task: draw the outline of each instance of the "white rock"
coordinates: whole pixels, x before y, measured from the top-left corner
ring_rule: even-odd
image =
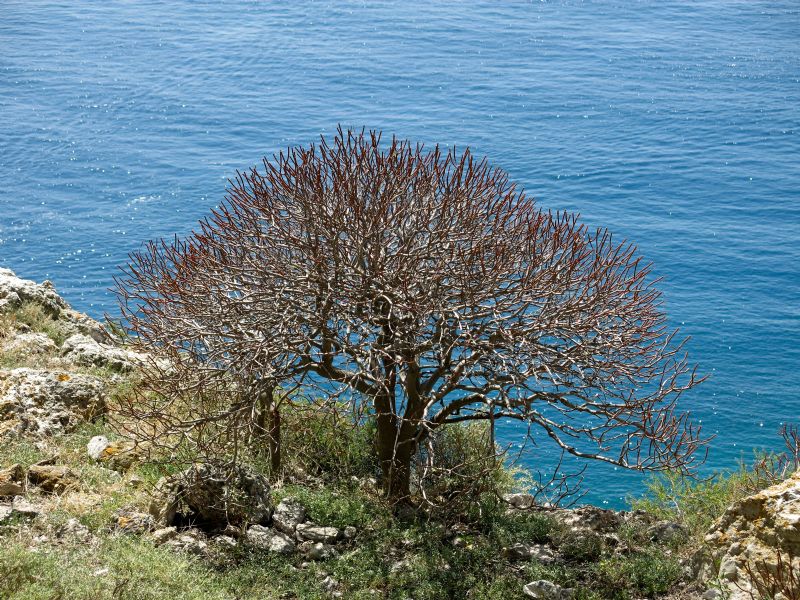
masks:
[[[306,511],[299,501],[293,498],[289,497],[283,499],[276,507],[273,514],[273,526],[280,531],[290,536],[294,536],[297,526],[305,521],[306,515]]]
[[[88,335],[76,334],[69,337],[62,346],[62,355],[65,359],[78,365],[104,367],[121,372],[129,372],[139,365],[145,364],[148,360],[145,355],[113,346],[100,343]]]
[[[294,552],[295,546],[293,540],[281,532],[265,527],[257,525],[249,527],[245,536],[248,543],[256,547],[283,554],[288,554]]]
[[[554,583],[547,580],[540,580],[529,583],[523,587],[523,592],[526,596],[540,600],[567,600],[572,598],[574,594],[572,589],[566,589]]]
[[[90,458],[95,460],[99,460],[103,454],[103,452],[110,444],[106,436],[98,435],[91,438],[87,445],[87,452]]]
[[[177,528],[173,526],[158,529],[152,533],[152,537],[155,544],[162,544],[176,537],[177,535]]]
[[[307,555],[311,560],[320,561],[334,558],[337,554],[335,550],[330,546],[320,542],[316,542],[307,550]]]
[[[309,541],[327,543],[333,543],[340,537],[340,531],[334,527],[325,527],[316,525],[310,522],[299,524],[296,528],[297,539],[301,541]]]
[[[42,284],[38,284],[33,281],[22,279],[16,276],[14,272],[5,268],[0,268],[0,300],[5,300],[5,307],[15,307],[22,303],[28,302],[38,304],[51,314],[58,315],[62,309],[68,308],[68,304],[56,293],[52,283],[46,281]]]
[[[7,352],[12,352],[17,354],[30,355],[55,354],[58,350],[58,348],[53,340],[44,333],[31,332],[27,333],[18,333],[12,337],[2,345],[3,350]]]
[[[95,377],[80,374],[24,368],[20,368],[9,371],[0,371],[0,434],[8,432],[17,434],[28,433],[48,435],[65,431],[84,421],[90,420],[105,411],[105,393],[103,381]]]

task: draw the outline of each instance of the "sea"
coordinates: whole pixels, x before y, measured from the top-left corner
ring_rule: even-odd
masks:
[[[38,282],[48,278],[74,307],[97,318],[119,313],[110,288],[120,265],[147,240],[186,235],[224,196],[230,177],[283,149],[333,135],[337,126],[373,129],[426,144],[470,149],[508,172],[543,208],[578,212],[585,223],[636,243],[642,256],[654,263],[670,324],[686,337],[690,359],[709,380],[682,396],[681,404],[713,439],[701,474],[735,467],[758,449],[779,449],[778,427],[800,420],[800,5],[794,0],[600,1],[338,2],[5,0],[0,3],[0,265]],[[584,474],[585,501],[618,508],[644,491],[647,476],[591,463]],[[547,442],[528,443],[518,457],[519,465],[549,474],[557,454]],[[511,426],[501,428],[498,440],[515,450],[527,433]]]

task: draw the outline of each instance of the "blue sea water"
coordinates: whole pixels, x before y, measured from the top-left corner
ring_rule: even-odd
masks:
[[[504,169],[545,207],[579,211],[586,222],[636,242],[643,256],[655,262],[672,324],[691,337],[689,352],[710,379],[683,398],[708,433],[716,433],[706,468],[730,468],[755,447],[775,447],[778,425],[800,419],[800,6],[795,1],[457,2],[118,2],[7,0],[0,3],[0,264],[36,281],[49,278],[75,307],[97,317],[117,310],[108,289],[117,266],[146,239],[184,234],[223,197],[228,177],[289,145],[306,144],[342,125],[373,128],[428,144],[468,146]],[[642,478],[595,465],[587,472],[588,501],[620,506],[626,494],[640,492]],[[526,466],[551,465],[552,454],[544,445],[523,454]],[[504,428],[503,441],[516,442],[519,432]]]

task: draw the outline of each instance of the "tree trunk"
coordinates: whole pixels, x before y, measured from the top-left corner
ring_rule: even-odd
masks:
[[[398,430],[394,425],[395,419],[381,419],[381,415],[378,415],[378,452],[383,478],[383,487],[389,499],[396,503],[405,503],[409,501],[410,497],[411,463],[414,451],[413,427],[406,421]]]

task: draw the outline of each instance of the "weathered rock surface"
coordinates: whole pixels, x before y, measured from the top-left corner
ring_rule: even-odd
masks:
[[[293,498],[289,497],[283,499],[276,507],[273,516],[273,527],[289,536],[294,537],[297,526],[304,522],[306,518],[306,511],[299,501]]]
[[[109,337],[102,325],[86,315],[73,310],[65,300],[58,295],[52,283],[48,281],[38,284],[33,281],[20,278],[12,271],[6,268],[0,268],[0,313],[20,307],[24,302],[38,305],[48,314],[61,322],[63,330],[69,334],[82,334],[87,335],[101,342],[109,341]]]
[[[548,580],[538,580],[528,584],[523,587],[523,592],[525,596],[540,600],[571,600],[574,596],[574,591],[570,588],[564,588]]]
[[[99,435],[92,438],[87,445],[87,454],[93,459],[105,464],[109,467],[116,470],[124,470],[129,468],[140,459],[140,453],[133,443],[129,441],[109,441],[106,436]]]
[[[13,353],[20,355],[34,355],[53,354],[57,353],[58,348],[54,341],[44,333],[32,332],[27,332],[23,333],[19,333],[2,342],[2,351]]]
[[[10,467],[4,469],[0,469],[0,497],[16,496],[24,493],[25,473],[23,468],[19,464],[15,464]]]
[[[63,358],[77,365],[103,367],[120,372],[130,372],[138,366],[145,364],[147,356],[119,347],[100,343],[88,335],[80,334],[75,334],[65,340],[61,351]]]
[[[28,479],[32,484],[36,485],[43,491],[50,493],[62,493],[73,483],[75,478],[74,474],[69,467],[44,464],[37,464],[29,466],[28,473]]]
[[[105,411],[105,391],[103,382],[95,377],[58,371],[50,371],[25,368],[20,368],[9,371],[0,371],[0,433],[48,435],[68,430],[81,422],[91,420]]]
[[[11,308],[15,308],[26,302],[37,304],[50,314],[57,315],[64,309],[68,308],[68,304],[57,294],[51,282],[47,281],[41,284],[19,278],[10,269],[0,268],[0,311]]]
[[[785,569],[793,569],[800,574],[800,470],[791,477],[784,481],[734,503],[712,527],[705,539],[711,551],[701,558],[702,565],[700,575],[705,579],[719,579],[726,583],[730,600],[745,600],[751,598],[750,591],[753,582],[748,579],[746,565],[755,573],[760,566],[774,572],[777,568],[779,555]]]
[[[300,524],[296,528],[296,536],[299,541],[307,541],[327,543],[334,543],[340,536],[340,532],[338,528],[332,527],[326,527],[320,526],[309,522]]]
[[[160,480],[150,506],[150,511],[157,523],[163,526],[180,525],[191,523],[207,531],[222,530],[229,524],[253,523],[258,524],[268,522],[272,514],[269,482],[261,475],[241,467],[228,474],[209,465],[200,465],[188,469],[174,476]]]
[[[287,535],[279,531],[258,525],[254,525],[248,528],[245,538],[250,545],[277,553],[286,554],[294,552],[296,547],[294,541]]]

